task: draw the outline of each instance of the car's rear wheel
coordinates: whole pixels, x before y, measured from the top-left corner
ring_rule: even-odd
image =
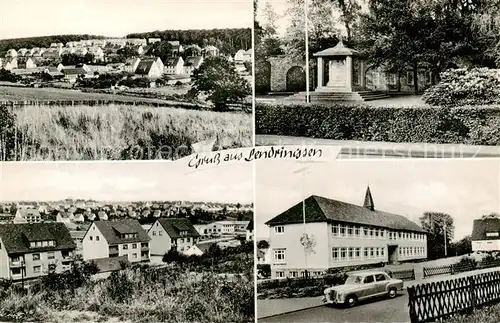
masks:
[[[346,300],[346,305],[349,307],[354,307],[357,303],[357,298],[355,296],[351,295],[352,296],[348,296]]]
[[[393,287],[391,287],[388,292],[389,299],[390,298],[395,298],[397,295],[397,289]]]

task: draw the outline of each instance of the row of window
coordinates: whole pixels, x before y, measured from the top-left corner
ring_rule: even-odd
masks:
[[[41,254],[39,253],[34,253],[32,254],[31,254],[33,262],[34,261],[39,261],[41,258]],[[53,252],[47,252],[47,259],[52,260],[50,259],[55,259],[55,252],[51,251]],[[16,256],[18,257],[11,257],[11,261],[14,262],[18,262],[22,260],[20,256]]]
[[[55,241],[53,240],[48,240],[46,241],[42,241],[30,242],[30,248],[36,248],[45,247],[49,247],[55,246]]]
[[[304,277],[304,271],[289,271],[288,277],[291,278]],[[320,277],[324,274],[320,271],[313,271],[308,273],[310,274],[309,275],[313,277]],[[276,271],[276,277],[279,278],[285,278],[286,276],[284,271]]]
[[[179,242],[182,243],[187,242],[185,243],[190,243],[191,241],[191,237],[187,237],[185,238],[179,238]],[[162,236],[163,234],[163,232],[161,231],[152,231],[152,235],[154,236],[159,235],[157,236]],[[182,231],[181,232],[181,236],[184,235],[188,234],[187,231]],[[171,243],[175,244],[175,239],[171,239]],[[184,234],[182,234],[184,232],[186,233]],[[194,239],[193,237],[193,241],[194,243]]]
[[[399,256],[405,257],[418,256],[425,256],[425,247],[399,247]]]
[[[354,225],[332,224],[332,233],[334,237],[360,237],[374,239],[385,239],[388,234],[390,240],[397,240],[395,239],[421,241],[425,240],[425,236],[422,234],[411,232],[391,231],[383,229],[377,228],[363,227]]]
[[[332,255],[333,261],[357,260],[366,259],[376,259],[385,257],[385,247],[364,247],[366,248],[358,247],[333,247],[332,250]]]

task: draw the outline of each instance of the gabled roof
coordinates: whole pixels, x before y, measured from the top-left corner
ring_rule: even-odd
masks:
[[[190,237],[199,237],[200,235],[188,219],[184,218],[161,218],[157,220],[171,238]],[[187,235],[181,236],[180,231],[187,231]]]
[[[202,56],[191,56],[186,58],[185,65],[190,66],[198,66],[200,65],[203,58]]]
[[[125,243],[142,242],[149,242],[150,238],[147,233],[142,227],[137,220],[129,219],[123,219],[125,220],[109,221],[95,221],[93,222],[101,232],[104,236],[109,245],[113,245]],[[122,238],[120,234],[127,234],[130,233],[137,233],[137,237],[133,238]]]
[[[212,245],[216,244],[216,242],[205,242],[203,243],[199,243],[195,245],[198,249],[204,253],[206,253]]]
[[[473,227],[472,231],[471,240],[500,240],[500,223],[500,219],[496,218],[487,218],[483,219],[475,219],[473,223]],[[495,231],[499,236],[486,236],[486,233],[494,233]]]
[[[403,216],[380,211],[376,210],[372,211],[364,207],[323,197],[312,195],[305,200],[306,216],[306,222],[341,222],[372,226],[398,230],[404,230],[418,232],[425,232],[420,226]],[[266,225],[271,226],[282,224],[303,223],[303,212],[302,201],[295,205],[267,222]]]
[[[46,251],[72,249],[77,248],[68,230],[64,224],[52,222],[53,223],[35,223],[29,224],[25,223],[21,224],[6,224],[0,225],[0,238],[1,238],[5,248],[9,254],[18,253],[24,253],[36,251]],[[30,241],[47,241],[49,240],[55,240],[55,246],[49,246],[38,248],[30,248]]]
[[[138,74],[142,74],[146,75],[150,73],[149,72],[154,64],[156,64],[157,60],[158,59],[142,59],[137,66],[135,73]]]
[[[166,61],[166,66],[175,66],[183,59],[180,57],[174,57],[176,58],[171,58]]]
[[[315,56],[359,56],[361,55],[359,51],[345,47],[342,41],[339,41],[336,46],[318,52],[313,54]]]
[[[19,208],[17,211],[21,217],[34,216],[40,216],[40,211],[39,213],[38,209],[34,209],[30,208],[30,209],[23,208]]]

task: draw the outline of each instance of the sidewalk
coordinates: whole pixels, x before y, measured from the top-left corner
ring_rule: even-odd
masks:
[[[322,301],[323,296],[318,296],[316,297],[295,298],[273,299],[257,299],[257,318],[260,319],[272,316],[293,312],[325,305]],[[440,281],[444,281],[476,275],[489,272],[500,271],[500,267],[493,267],[495,268],[490,268],[466,272],[454,275],[440,275],[425,279],[420,279],[404,282],[404,289],[416,285]]]

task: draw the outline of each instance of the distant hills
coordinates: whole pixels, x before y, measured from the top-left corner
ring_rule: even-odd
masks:
[[[7,39],[0,40],[0,53],[4,54],[7,50],[12,48],[17,50],[21,48],[46,47],[44,48],[50,47],[51,43],[61,43],[65,44],[66,42],[93,39],[98,39],[111,38],[97,35],[83,34],[80,35],[58,35],[44,36],[23,38]]]

